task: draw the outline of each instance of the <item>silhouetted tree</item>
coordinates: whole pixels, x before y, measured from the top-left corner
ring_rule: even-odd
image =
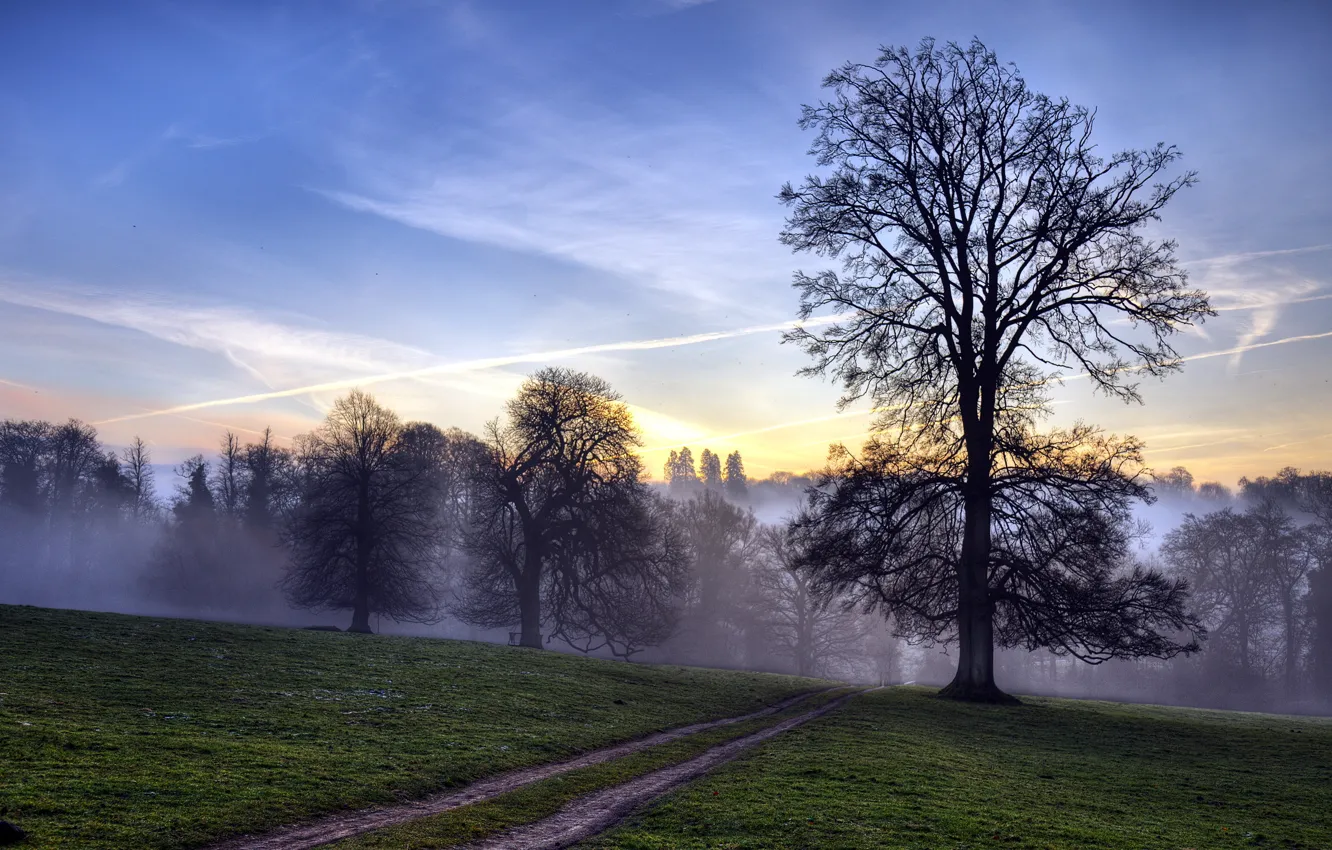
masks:
[[[1162,555],[1178,575],[1187,579],[1193,588],[1194,604],[1211,632],[1209,655],[1225,654],[1227,664],[1232,664],[1245,687],[1250,687],[1262,677],[1255,655],[1261,633],[1274,622],[1277,591],[1266,560],[1270,541],[1266,541],[1258,517],[1251,513],[1237,513],[1227,508],[1201,516],[1187,514],[1181,524],[1167,535],[1162,545]]]
[[[1306,600],[1310,623],[1310,637],[1309,642],[1311,678],[1315,692],[1328,706],[1332,706],[1332,473],[1315,472],[1304,476],[1299,489],[1300,508],[1315,517],[1316,523],[1308,529],[1310,545],[1314,548],[1319,566],[1310,573],[1308,581],[1309,588]]]
[[[688,552],[674,515],[676,506],[641,487],[621,498],[604,504],[587,516],[587,525],[579,534],[582,542],[563,557],[575,563],[553,571],[556,580],[550,584],[547,606],[553,613],[551,635],[586,653],[604,648],[627,660],[647,648],[661,644],[674,634],[680,614],[676,603],[688,582]]]
[[[760,538],[764,556],[757,561],[756,577],[767,602],[767,627],[769,636],[779,654],[794,661],[796,675],[803,676],[830,676],[859,660],[865,654],[869,623],[844,606],[837,597],[818,591],[814,577],[807,571],[800,569],[801,561],[786,527],[765,528]]]
[[[763,650],[762,616],[749,616],[751,568],[758,553],[758,523],[753,513],[729,503],[716,490],[705,490],[680,505],[678,515],[688,548],[690,564],[688,591],[684,599],[684,623],[679,650],[690,663],[704,664],[735,663],[739,661],[759,662],[758,658],[745,658]]]
[[[1182,466],[1176,466],[1164,474],[1153,477],[1152,488],[1155,493],[1161,496],[1168,495],[1178,497],[1190,497],[1195,495],[1194,480],[1193,476],[1189,470]]]
[[[239,438],[234,432],[227,430],[222,439],[216,464],[212,465],[212,479],[209,483],[212,490],[216,495],[216,509],[220,515],[230,520],[240,521],[244,512],[244,495],[246,490],[244,449]]]
[[[818,131],[810,152],[833,174],[782,187],[779,197],[792,211],[781,239],[791,248],[842,260],[842,273],[796,274],[803,319],[827,309],[848,317],[832,325],[798,328],[787,335],[816,361],[804,373],[831,375],[844,386],[843,405],[868,397],[882,409],[879,426],[932,456],[947,455],[963,527],[955,570],[958,670],[946,695],[977,700],[1004,699],[993,678],[996,606],[1007,604],[1003,589],[990,579],[1005,570],[994,553],[996,481],[1008,474],[1014,458],[1043,451],[1031,426],[1048,405],[1044,387],[1052,376],[1080,369],[1097,389],[1126,401],[1140,398],[1130,374],[1164,375],[1180,365],[1167,336],[1212,312],[1205,294],[1188,288],[1170,242],[1151,242],[1140,232],[1194,176],[1161,177],[1180,155],[1171,146],[1099,156],[1092,140],[1093,112],[1028,90],[1025,80],[977,41],[964,48],[925,40],[917,51],[884,48],[874,65],[848,63],[825,78],[833,98],[804,110],[800,126]],[[1064,630],[1052,627],[1031,632],[1035,641],[1056,640]]]
[[[136,436],[129,446],[123,450],[121,458],[129,492],[129,516],[134,523],[144,523],[157,518],[158,508],[155,490],[155,473],[151,463],[151,454],[145,442]]]
[[[1233,494],[1229,488],[1218,482],[1203,482],[1197,486],[1197,495],[1203,500],[1218,505],[1229,503],[1233,500]]]
[[[1311,679],[1314,691],[1327,705],[1332,705],[1332,544],[1326,531],[1320,529],[1321,533],[1317,539],[1320,551],[1320,567],[1309,574],[1309,591],[1306,597],[1310,620],[1310,661]]]
[[[0,503],[34,517],[41,512],[43,497],[41,491],[41,463],[47,452],[52,429],[49,423],[41,421],[6,419],[0,426]]]
[[[688,447],[684,447],[678,451],[672,450],[665,467],[665,477],[671,493],[677,496],[686,496],[696,491],[699,484],[699,479],[692,453]]]
[[[241,452],[242,482],[241,499],[244,524],[251,531],[264,534],[274,530],[295,507],[299,493],[296,478],[295,462],[291,452],[276,445],[270,428],[266,428],[259,442],[246,445]]]
[[[1197,650],[1201,628],[1186,608],[1187,584],[1132,563],[1132,503],[1148,494],[1132,471],[1141,460],[1137,442],[1107,439],[1084,425],[1067,432],[1054,432],[1029,445],[1007,443],[1004,469],[989,476],[989,541],[984,580],[994,639],[1001,646],[1043,647],[1093,663],[1124,657],[1166,657]],[[968,460],[945,446],[932,456],[897,442],[870,441],[859,459],[843,448],[835,449],[827,472],[808,494],[809,506],[792,522],[791,531],[801,567],[813,574],[818,593],[847,595],[866,609],[891,615],[901,633],[933,641],[951,636],[966,598],[960,591],[959,563],[966,556]],[[987,699],[1003,699],[995,690]]]
[[[79,538],[88,509],[92,506],[96,472],[105,456],[93,427],[73,419],[51,430],[44,459],[46,487],[49,508],[48,567],[68,571],[87,565]]]
[[[369,633],[371,613],[379,613],[399,621],[436,622],[440,615],[440,596],[434,582],[440,567],[440,527],[427,472],[414,463],[402,440],[403,428],[397,416],[365,393],[355,390],[335,402],[322,425],[298,441],[302,499],[284,529],[291,556],[282,585],[292,605],[319,610],[352,610],[351,631]]]
[[[533,374],[508,404],[505,423],[491,422],[487,431],[489,454],[477,477],[474,508],[464,544],[471,561],[465,593],[456,610],[463,620],[485,628],[519,625],[521,646],[542,647],[542,628],[582,649],[603,645],[624,656],[670,632],[674,611],[661,603],[682,580],[684,562],[661,507],[657,506],[641,477],[640,438],[628,409],[603,379],[567,369],[549,368]]]
[[[747,480],[740,452],[736,450],[731,452],[726,458],[725,473],[725,486],[727,494],[732,498],[738,500],[743,500],[747,494]]]
[[[706,489],[719,490],[722,486],[723,482],[721,462],[721,458],[705,448],[700,457],[700,465],[699,478]]]
[[[227,582],[227,556],[220,541],[215,498],[209,487],[210,465],[202,455],[194,455],[176,466],[175,472],[179,481],[171,509],[171,522],[153,549],[148,568],[142,580],[148,594],[173,606],[201,610],[223,607],[223,589]]]

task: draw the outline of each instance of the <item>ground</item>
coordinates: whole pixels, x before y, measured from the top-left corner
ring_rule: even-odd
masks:
[[[220,836],[276,826],[311,814],[414,797],[508,769],[564,758],[574,753],[694,721],[741,714],[826,683],[792,677],[630,664],[468,642],[356,635],[0,606],[0,819],[12,820],[31,834],[27,847],[136,848],[196,847]]]
[[[666,799],[650,811],[582,846],[597,848],[925,848],[1174,848],[1332,848],[1332,720],[1026,697],[1022,706],[967,705],[940,699],[924,688],[895,688],[858,697],[840,711],[791,732]]]
[[[738,715],[827,684],[788,677],[641,665],[463,642],[350,635],[0,606],[0,815],[32,832],[31,847],[199,847],[217,838],[292,822],[311,815],[392,802],[699,720]],[[941,699],[925,688],[892,688],[854,696],[845,705],[759,746],[582,846],[596,848],[1133,848],[1332,848],[1332,720],[1028,697],[1022,705],[976,705]],[[539,782],[483,802],[354,839],[346,847],[448,847],[546,817],[580,795],[613,786],[837,698],[825,692],[768,718],[722,727]]]

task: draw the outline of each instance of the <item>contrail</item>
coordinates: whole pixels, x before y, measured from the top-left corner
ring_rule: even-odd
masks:
[[[1229,349],[1192,355],[1180,358],[1181,362],[1192,361],[1241,353],[1285,344],[1322,339],[1332,337],[1332,331],[1301,335],[1263,342],[1254,343]]]
[[[391,381],[482,370],[523,363],[541,362],[607,352],[648,350],[696,344],[756,334],[831,323],[844,319],[843,314],[800,321],[796,320],[737,329],[653,339],[600,344],[540,352],[466,360],[407,370],[333,381],[236,397],[199,402],[105,419],[91,424],[101,425],[230,405],[247,404],[314,393],[347,389]]]

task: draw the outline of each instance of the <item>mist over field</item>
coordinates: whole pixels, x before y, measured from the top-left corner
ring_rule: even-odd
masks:
[[[227,434],[219,456],[194,458],[164,476],[142,445],[115,451],[98,443],[93,429],[73,423],[59,426],[9,420],[0,429],[4,465],[0,491],[4,603],[297,627],[348,627],[349,603],[336,599],[296,605],[283,581],[291,572],[293,539],[284,531],[300,512],[299,457],[265,442],[247,443]],[[740,454],[705,451],[698,464],[687,449],[673,455],[650,494],[675,509],[672,520],[681,535],[682,557],[663,630],[650,645],[630,647],[633,660],[827,676],[856,682],[948,684],[958,661],[948,632],[933,641],[908,634],[846,595],[821,595],[783,561],[782,530],[808,506],[808,493],[823,481],[817,473],[747,478]],[[1134,505],[1130,559],[1190,580],[1208,637],[1198,654],[1166,660],[1128,659],[1089,665],[1069,655],[1018,646],[996,652],[996,679],[1005,688],[1022,693],[1289,712],[1326,712],[1312,677],[1318,614],[1313,555],[1290,584],[1290,621],[1282,621],[1280,589],[1258,581],[1226,596],[1227,570],[1247,565],[1192,562],[1178,539],[1186,523],[1211,516],[1235,523],[1266,505],[1280,508],[1291,535],[1318,525],[1300,488],[1319,479],[1289,471],[1277,479],[1244,480],[1238,494],[1216,483],[1197,483],[1178,468],[1152,484],[1153,501]],[[459,543],[447,505],[465,488],[459,452],[443,452],[435,469],[444,481],[431,503],[442,518],[427,574],[438,604],[425,615],[396,619],[376,611],[370,626],[376,632],[516,643],[518,624],[464,623],[468,583],[476,558]],[[616,648],[556,636],[542,644],[550,649],[613,656]],[[474,440],[469,434],[426,431],[457,447]],[[1237,635],[1237,618],[1245,617],[1247,634]],[[1261,573],[1261,556],[1246,567]]]

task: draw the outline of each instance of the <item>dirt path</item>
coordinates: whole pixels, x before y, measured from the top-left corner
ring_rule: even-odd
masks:
[[[750,714],[694,724],[653,734],[646,737],[586,753],[566,761],[535,766],[480,780],[460,790],[440,793],[413,802],[378,808],[336,814],[258,835],[246,835],[210,845],[208,850],[304,850],[374,830],[396,825],[490,799],[524,786],[570,771],[603,763],[704,731],[769,716],[827,690],[797,695]]]
[[[862,691],[858,691],[831,701],[820,707],[751,734],[717,746],[686,762],[661,769],[620,785],[602,790],[577,799],[556,814],[545,819],[465,846],[466,850],[561,850],[606,830],[615,825],[637,809],[732,759],[753,746],[834,710]]]

